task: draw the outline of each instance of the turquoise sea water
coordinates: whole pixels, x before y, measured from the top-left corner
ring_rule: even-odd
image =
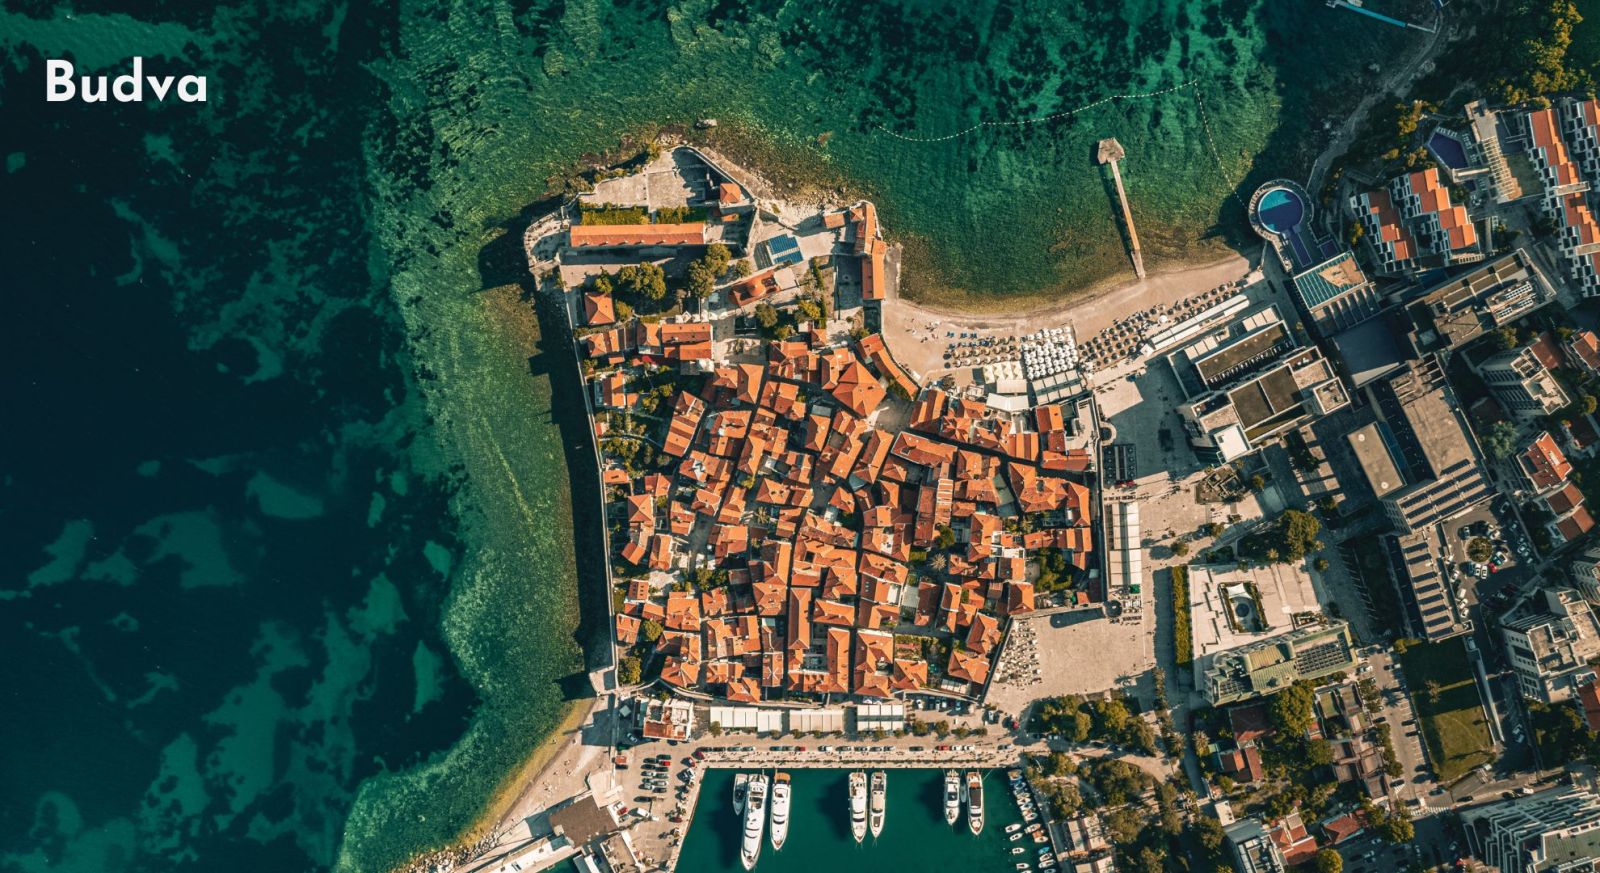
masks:
[[[522,299],[519,231],[536,203],[583,157],[630,136],[718,116],[712,144],[737,155],[764,155],[779,178],[851,187],[879,198],[890,233],[913,244],[912,292],[988,300],[1078,287],[1123,267],[1108,197],[1090,157],[1094,139],[1115,134],[1131,154],[1125,172],[1148,261],[1190,253],[1238,233],[1230,192],[1275,175],[1301,175],[1321,117],[1358,97],[1367,63],[1384,63],[1413,36],[1374,29],[1311,0],[1094,3],[490,2],[200,4],[12,1],[0,6],[0,227],[4,423],[0,425],[0,630],[7,657],[0,728],[0,871],[384,869],[464,829],[584,685],[582,648],[603,632],[580,591],[596,526],[571,362],[553,322]],[[72,57],[84,73],[119,74],[137,53],[151,72],[207,74],[207,104],[44,103],[43,59]],[[1193,80],[1193,87],[1034,125],[987,128],[953,140],[916,144],[888,135],[939,136],[981,121],[1023,120]]]
[[[856,843],[851,833],[847,802],[848,770],[805,770],[790,771],[793,789],[790,830],[783,851],[774,851],[766,841],[756,868],[759,873],[807,873],[821,869],[847,871],[951,870],[966,873],[1015,870],[1016,861],[1035,862],[1038,845],[1028,838],[1009,842],[1004,827],[1022,821],[1002,771],[989,771],[985,777],[985,829],[976,837],[969,832],[964,814],[953,828],[943,818],[943,773],[937,770],[888,770],[885,825],[881,836]],[[732,806],[733,770],[711,770],[708,775],[678,863],[681,870],[714,873],[743,871],[738,855],[743,827]],[[1011,847],[1023,846],[1024,855],[1012,856]]]

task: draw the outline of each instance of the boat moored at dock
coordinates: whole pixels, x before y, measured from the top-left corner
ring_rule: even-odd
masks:
[[[748,783],[743,835],[741,845],[741,863],[746,871],[753,870],[759,857],[768,811],[767,807],[768,795],[768,779],[763,773],[751,776]]]
[[[781,850],[785,842],[788,828],[791,797],[790,776],[784,772],[779,772],[774,775],[771,800],[770,842],[774,850]]]
[[[751,778],[749,774],[740,773],[734,777],[733,788],[733,802],[736,815],[742,817],[745,812],[749,782]]]
[[[880,769],[872,773],[870,784],[869,823],[870,832],[875,839],[881,835],[885,821],[886,811],[886,773]]]
[[[852,771],[849,776],[849,805],[852,835],[857,843],[863,842],[868,828],[867,801],[868,797],[867,774],[863,771]]]
[[[954,770],[946,770],[944,778],[944,806],[946,824],[953,825],[959,820],[962,797],[961,784],[959,774]]]
[[[968,822],[971,833],[976,836],[982,832],[984,824],[984,805],[982,775],[977,771],[967,771],[966,778],[968,805]]]

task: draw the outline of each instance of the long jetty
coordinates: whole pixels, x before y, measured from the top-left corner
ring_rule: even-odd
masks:
[[[1119,168],[1119,161],[1125,157],[1125,150],[1115,138],[1108,138],[1099,141],[1097,159],[1100,164],[1109,164],[1115,184],[1125,226],[1128,234],[1129,252],[1136,275],[1140,279],[1144,279],[1146,274],[1142,261],[1141,251]]]

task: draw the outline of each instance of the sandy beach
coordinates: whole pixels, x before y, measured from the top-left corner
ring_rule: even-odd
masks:
[[[600,707],[602,699],[590,701],[574,701],[568,704],[559,723],[529,756],[486,806],[483,813],[468,832],[463,834],[457,844],[469,844],[490,833],[503,834],[502,844],[512,844],[527,838],[524,821],[536,812],[581,790],[593,759],[603,753],[603,748],[586,746],[580,743],[583,727]]]
[[[1170,305],[1191,296],[1247,276],[1257,261],[1232,252],[1221,259],[1153,271],[1145,280],[1126,280],[1085,291],[1069,293],[1054,301],[1020,303],[1012,312],[964,311],[919,304],[900,298],[884,309],[883,332],[896,358],[921,376],[944,369],[943,353],[949,332],[973,332],[988,336],[1022,336],[1041,329],[1071,325],[1079,342],[1085,341],[1127,315],[1156,306]]]

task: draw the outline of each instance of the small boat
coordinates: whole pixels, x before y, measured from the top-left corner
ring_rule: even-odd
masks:
[[[1011,841],[1016,841],[1022,838],[1022,834],[1018,833],[1013,833],[1007,838]]]
[[[1031,834],[1038,832],[1042,830],[1042,826],[1038,823],[1027,825],[1026,832]]]
[[[774,850],[781,850],[786,840],[791,797],[790,776],[784,772],[777,772],[774,777],[771,802],[770,841]]]
[[[741,862],[746,871],[753,871],[759,857],[767,815],[768,779],[764,774],[756,774],[748,781],[747,804],[741,848]]]
[[[1028,871],[1032,869],[1029,864],[1020,862],[1016,864],[1016,869],[1020,871]]]
[[[874,840],[880,836],[884,826],[886,811],[886,772],[879,770],[872,773],[870,782],[869,828]]]
[[[751,778],[749,774],[740,773],[735,775],[733,787],[733,799],[736,815],[743,817],[745,810],[749,782]]]
[[[968,818],[969,830],[974,836],[982,832],[984,824],[984,811],[982,777],[978,771],[967,771],[966,777],[968,801]]]
[[[1013,823],[1005,827],[1005,833],[1009,834],[1021,829],[1022,825],[1021,824]]]
[[[1024,850],[1021,846],[1017,847],[1014,847],[1010,850],[1012,855],[1016,855],[1023,854]]]
[[[962,793],[959,775],[955,770],[947,770],[945,774],[944,787],[944,805],[947,824],[954,825],[959,818],[962,799]]]
[[[1023,775],[1022,770],[1014,768],[1007,771],[1007,777],[1014,783],[1022,781]]]
[[[852,834],[857,843],[863,842],[867,832],[867,777],[865,771],[854,771],[849,774],[849,804]]]

